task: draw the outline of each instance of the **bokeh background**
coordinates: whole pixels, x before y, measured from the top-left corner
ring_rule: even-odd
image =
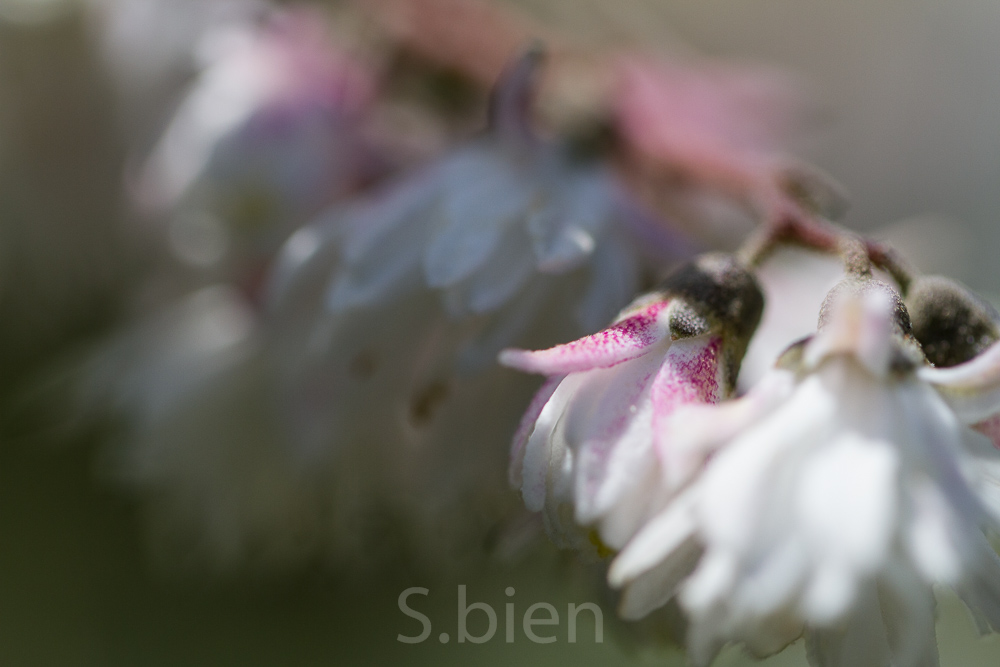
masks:
[[[169,86],[136,92],[144,112],[123,120],[119,114],[107,58],[94,36],[93,6],[66,0],[0,0],[0,393],[4,400],[0,456],[0,665],[551,665],[684,664],[679,653],[650,651],[627,641],[595,645],[585,631],[577,645],[490,642],[480,646],[437,643],[437,628],[454,628],[456,585],[468,584],[471,598],[502,608],[504,587],[515,586],[519,613],[532,601],[586,601],[592,589],[558,584],[565,563],[546,555],[469,580],[445,577],[428,581],[402,567],[363,586],[320,566],[282,575],[179,577],[152,568],[137,509],[128,496],[102,481],[94,452],[101,433],[87,432],[70,439],[45,427],[19,397],[38,371],[114,323],[139,260],[129,252],[131,232],[123,225],[122,179],[135,137],[148,139],[170,113],[172,97],[185,82],[183,67]],[[780,65],[803,78],[817,104],[813,129],[795,153],[832,174],[850,192],[849,226],[895,241],[926,270],[949,273],[989,296],[1000,292],[1000,4],[989,0],[754,0],[516,0],[519,9],[594,46],[625,43]],[[944,597],[938,631],[943,664],[973,667],[1000,664],[1000,640],[978,640],[959,603]],[[432,592],[422,609],[436,622],[431,641],[416,647],[397,643],[395,634],[414,630],[395,604],[401,589],[422,584]],[[794,647],[767,664],[804,665],[801,647]],[[747,660],[731,649],[716,664],[738,665]]]

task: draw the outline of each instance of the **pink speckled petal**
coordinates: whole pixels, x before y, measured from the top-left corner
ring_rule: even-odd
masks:
[[[717,403],[724,393],[719,380],[719,364],[722,341],[717,336],[706,339],[699,338],[674,341],[652,386],[652,393],[654,426],[659,440],[664,420],[680,406],[693,403]]]
[[[663,455],[664,450],[671,447],[671,418],[680,408],[694,404],[715,404],[728,393],[720,381],[720,361],[722,342],[718,337],[681,340],[673,343],[651,388],[653,432],[654,442],[660,460],[665,463],[670,458]]]
[[[657,301],[602,331],[575,341],[544,350],[536,351],[508,349],[501,352],[499,358],[501,364],[527,372],[551,375],[579,372],[599,368],[607,368],[642,355],[654,344],[667,336],[669,331],[666,317],[661,317],[668,305],[668,301]]]

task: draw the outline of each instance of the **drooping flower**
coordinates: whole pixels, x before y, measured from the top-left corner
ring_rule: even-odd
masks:
[[[660,441],[665,420],[681,406],[691,403],[714,403],[732,395],[741,358],[760,317],[764,301],[753,277],[731,256],[709,254],[676,271],[657,292],[641,297],[623,311],[611,327],[576,341],[541,351],[506,350],[500,362],[521,370],[550,376],[525,415],[512,449],[511,483],[520,490],[528,510],[543,512],[551,535],[562,545],[579,546],[592,526],[605,546],[620,549],[666,498],[659,490],[663,469],[656,449],[670,445]]]
[[[259,262],[271,258],[290,233],[311,216],[371,177],[375,160],[361,133],[362,114],[372,100],[375,84],[372,72],[338,45],[324,25],[324,17],[313,10],[285,10],[223,23],[201,37],[199,49],[203,67],[170,121],[139,174],[136,193],[140,205],[150,213],[169,218],[168,238],[178,258],[198,267],[212,266],[231,255],[249,255]]]
[[[174,557],[221,567],[283,566],[316,556],[333,523],[323,505],[329,494],[288,455],[290,438],[278,407],[274,362],[267,346],[269,334],[261,309],[263,277],[290,233],[316,211],[352,191],[367,175],[369,153],[359,125],[373,93],[372,73],[331,39],[324,16],[307,9],[279,10],[262,4],[231,2],[234,13],[189,10],[207,23],[198,27],[202,69],[144,165],[136,193],[149,214],[167,223],[160,242],[178,262],[154,266],[135,292],[139,312],[80,365],[76,389],[84,416],[112,415],[120,444],[104,454],[111,475],[135,491],[150,514],[158,551],[166,564]],[[162,9],[156,1],[132,10],[156,13]]]
[[[833,291],[823,306],[818,334],[786,352],[769,390],[714,408],[693,408],[678,414],[666,433],[681,433],[692,426],[702,433],[703,465],[674,485],[675,495],[618,554],[609,571],[610,584],[624,589],[622,614],[639,618],[676,595],[689,620],[688,649],[695,663],[706,665],[726,642],[742,642],[758,656],[774,653],[804,634],[811,663],[820,666],[936,665],[934,584],[953,587],[977,616],[983,629],[1000,627],[1000,562],[984,535],[1000,514],[988,498],[998,457],[981,436],[964,426],[923,376],[923,354],[911,335],[908,313],[893,288],[873,280],[849,279]],[[710,419],[718,423],[723,437],[712,434]],[[661,450],[669,466],[672,449]],[[689,455],[699,447],[680,448]]]
[[[656,226],[646,226],[603,162],[574,153],[570,146],[538,137],[527,120],[536,55],[530,55],[514,68],[498,90],[490,132],[372,197],[340,209],[292,237],[274,281],[273,344],[284,377],[283,390],[290,424],[301,443],[295,454],[342,481],[330,483],[347,489],[355,473],[342,463],[360,454],[375,462],[376,478],[364,480],[372,499],[400,515],[415,534],[434,534],[470,540],[510,504],[504,477],[506,442],[532,389],[530,380],[494,367],[498,350],[511,345],[547,345],[596,330],[636,294],[652,239],[671,238]],[[465,530],[471,519],[478,524],[475,530]],[[663,255],[680,249],[667,245]]]

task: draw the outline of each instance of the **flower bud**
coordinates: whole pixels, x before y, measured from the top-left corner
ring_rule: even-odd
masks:
[[[991,305],[954,280],[937,276],[928,276],[916,281],[907,299],[912,321],[913,335],[921,344],[928,361],[936,367],[951,367],[970,360],[977,356],[1000,338],[1000,316]]]

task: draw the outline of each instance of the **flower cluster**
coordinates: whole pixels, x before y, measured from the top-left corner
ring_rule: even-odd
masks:
[[[829,221],[843,201],[825,177],[785,156],[782,145],[803,104],[790,80],[767,69],[672,59],[628,49],[587,56],[527,19],[474,0],[385,0],[324,12],[248,1],[198,20],[198,70],[148,150],[138,149],[129,189],[137,217],[160,223],[153,245],[164,247],[135,296],[139,313],[88,359],[80,386],[89,411],[113,410],[125,422],[116,470],[144,498],[170,557],[205,557],[222,568],[255,560],[269,566],[325,558],[372,566],[399,555],[447,567],[514,549],[525,526],[544,525],[553,542],[603,564],[623,619],[641,619],[670,603],[686,617],[686,647],[694,663],[707,665],[728,642],[764,657],[803,637],[811,660],[821,666],[934,665],[934,586],[951,587],[965,602],[983,631],[1000,628],[1000,561],[989,541],[1000,517],[1000,355],[1000,316],[961,285],[941,277],[914,277],[890,248],[857,237]],[[772,251],[795,245],[815,252],[811,259],[779,267]],[[556,46],[546,58],[531,38]]]
[[[528,413],[512,452],[512,477],[529,509],[545,511],[553,538],[566,545],[565,533],[591,530],[613,554],[607,574],[609,585],[621,591],[620,614],[638,620],[675,598],[688,619],[687,648],[695,664],[708,664],[727,642],[741,642],[756,656],[772,655],[805,634],[809,658],[815,665],[936,665],[934,585],[951,586],[971,609],[983,631],[999,629],[1000,562],[988,539],[1000,520],[1000,451],[981,434],[996,436],[1000,350],[996,312],[955,283],[941,278],[917,279],[904,302],[898,289],[849,262],[847,276],[825,297],[816,333],[792,345],[745,395],[735,399],[720,370],[732,377],[759,317],[761,296],[746,268],[740,268],[745,289],[735,292],[724,281],[701,276],[701,300],[674,291],[671,286],[697,271],[685,268],[603,333],[542,352],[507,351],[501,361],[551,378]],[[692,329],[677,325],[678,314],[692,308],[707,323]],[[712,310],[730,312],[742,326],[725,328]],[[694,265],[720,262],[710,254]]]
[[[225,567],[248,560],[270,566],[319,556],[371,565],[403,543],[406,553],[436,563],[505,548],[524,521],[505,481],[506,443],[535,385],[495,364],[498,352],[510,346],[539,347],[593,333],[666,269],[729,231],[707,211],[688,211],[678,225],[669,214],[689,197],[711,196],[753,213],[785,183],[781,143],[798,105],[770,72],[746,67],[671,62],[653,53],[613,52],[592,60],[561,45],[549,57],[529,45],[534,37],[559,46],[564,41],[522,17],[473,0],[371,3],[362,9],[280,8],[252,0],[192,6],[123,2],[94,4],[105,49],[121,62],[123,91],[136,93],[128,66],[143,70],[144,87],[165,89],[182,53],[195,52],[194,74],[155,140],[139,137],[128,190],[155,253],[135,298],[137,314],[88,359],[78,388],[87,414],[109,411],[123,420],[123,444],[115,450],[116,474],[139,493],[156,488],[146,501],[163,553],[182,552]],[[729,395],[747,334],[742,328],[734,340],[714,340],[705,351],[706,379],[719,366],[718,388],[685,388],[714,397]],[[697,355],[702,326],[732,334],[730,319],[695,313],[678,301],[669,309],[678,324],[690,317],[691,341],[678,341],[669,358]],[[125,93],[123,115],[134,126],[150,122]],[[648,196],[664,178],[677,180],[668,196]],[[149,30],[150,50],[135,43],[143,25]],[[654,147],[642,138],[644,126],[658,137]]]
[[[861,238],[832,222],[844,205],[839,187],[786,151],[810,108],[799,84],[783,71],[621,43],[598,50],[493,0],[380,0],[309,4],[263,0],[88,0],[70,4],[80,43],[62,46],[43,76],[10,76],[10,168],[29,175],[6,208],[2,294],[9,327],[1,361],[12,385],[54,349],[63,320],[117,325],[93,347],[52,364],[60,380],[69,374],[75,417],[99,418],[105,468],[143,507],[159,563],[220,571],[325,564],[350,575],[403,562],[424,573],[555,553],[551,541],[580,559],[637,634],[659,622],[684,643],[694,664],[707,664],[729,643],[764,657],[800,640],[814,666],[934,666],[936,591],[954,590],[983,632],[1000,629],[1000,563],[995,550],[1000,512],[1000,318],[990,305],[947,277],[918,275],[887,245]]]

